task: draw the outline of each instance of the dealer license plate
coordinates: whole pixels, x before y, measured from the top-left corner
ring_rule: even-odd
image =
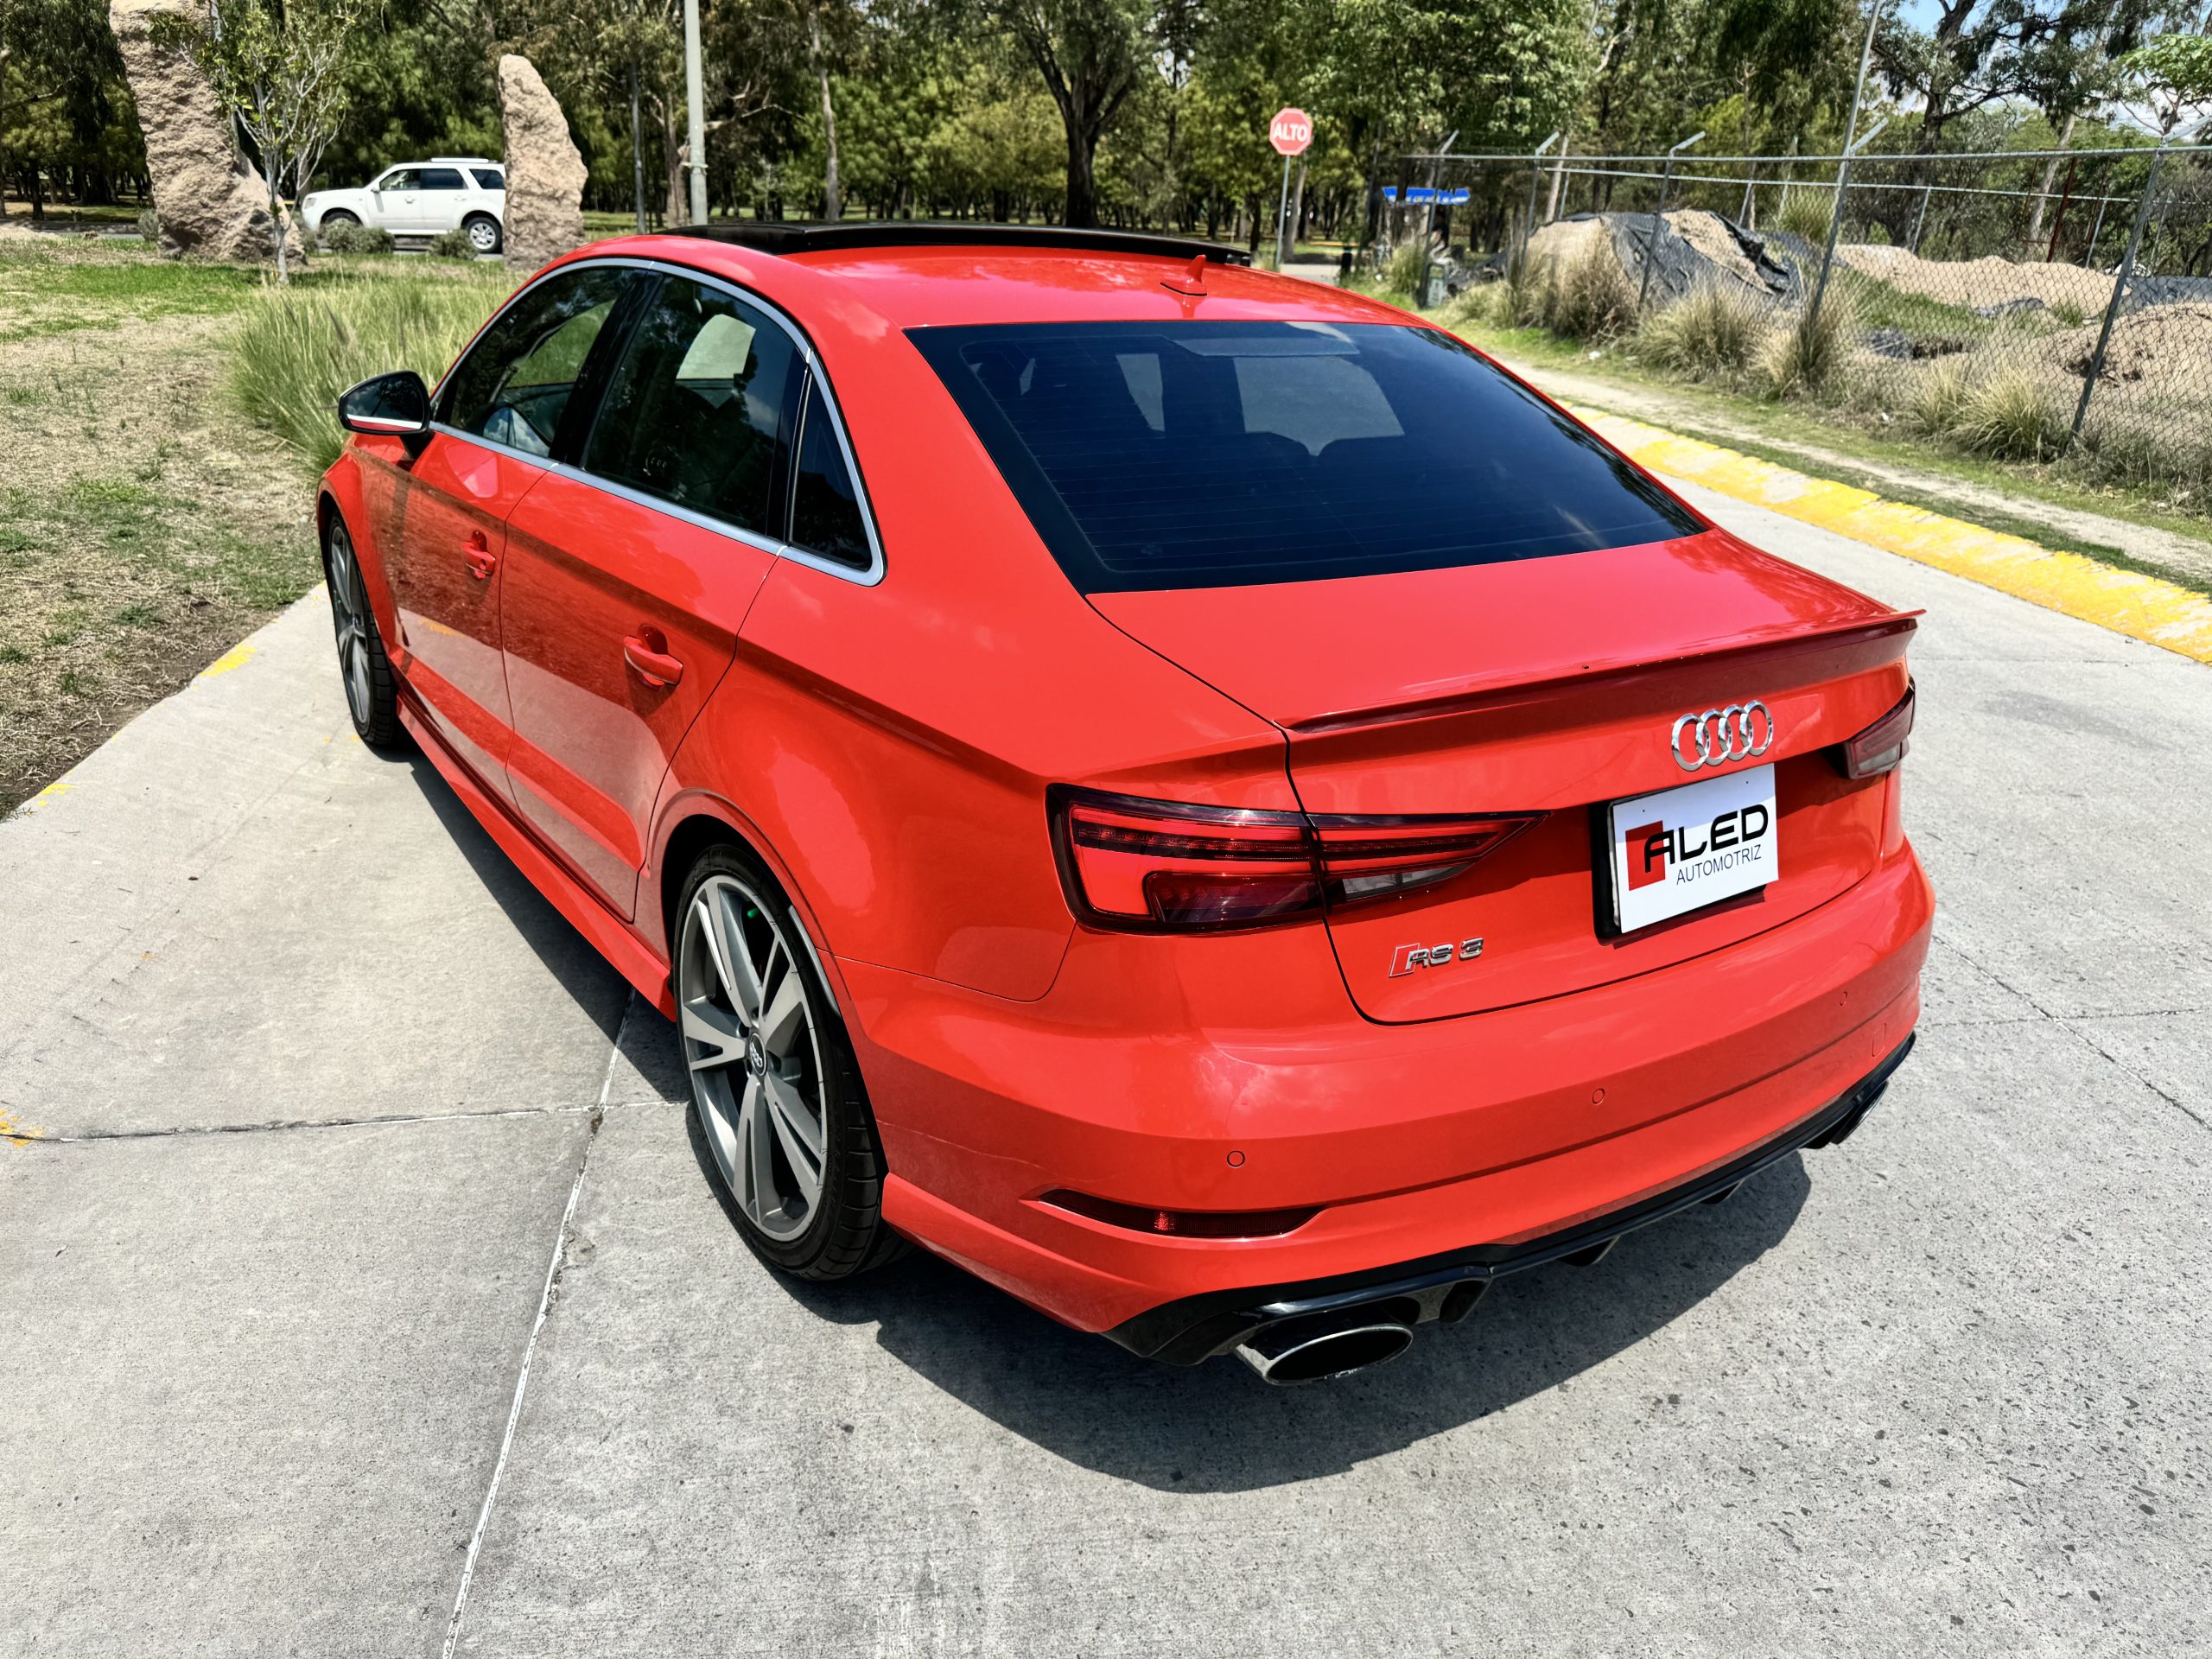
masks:
[[[1762,887],[1778,877],[1777,830],[1773,766],[1768,765],[1615,802],[1608,808],[1615,925],[1624,934]]]

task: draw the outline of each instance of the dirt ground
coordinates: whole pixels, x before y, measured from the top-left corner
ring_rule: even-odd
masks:
[[[27,232],[0,241],[0,813],[36,791],[149,702],[168,694],[317,579],[309,486],[295,463],[226,407],[221,391],[224,336],[232,325],[223,285],[187,270],[148,272],[108,250],[31,248]],[[156,284],[156,302],[141,304],[140,283]],[[123,283],[124,304],[106,302]]]

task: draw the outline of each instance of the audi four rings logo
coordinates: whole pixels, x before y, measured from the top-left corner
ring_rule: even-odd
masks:
[[[1676,764],[1688,772],[1756,757],[1767,752],[1775,736],[1775,720],[1762,702],[1754,702],[1681,715],[1674,724],[1669,740]]]

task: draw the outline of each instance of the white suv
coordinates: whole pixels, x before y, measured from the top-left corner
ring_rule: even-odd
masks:
[[[365,188],[312,192],[297,205],[310,233],[321,238],[326,227],[351,223],[378,226],[397,237],[431,236],[458,227],[464,229],[480,254],[498,253],[503,245],[505,180],[502,164],[482,157],[436,157],[427,162],[403,163],[386,169]]]

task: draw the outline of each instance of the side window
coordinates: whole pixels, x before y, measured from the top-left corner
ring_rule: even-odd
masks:
[[[380,192],[410,191],[420,188],[421,170],[415,168],[398,168],[383,176],[375,187]]]
[[[442,397],[442,423],[534,455],[548,455],[584,361],[629,278],[625,270],[588,265],[556,274],[528,290],[492,324],[451,376]]]
[[[422,169],[419,188],[429,190],[444,190],[461,191],[467,188],[461,173],[457,168],[433,167]]]
[[[685,279],[669,277],[639,323],[610,378],[583,460],[586,470],[756,532],[774,535],[790,401],[797,379],[798,354],[788,336],[771,319],[728,296]]]
[[[872,553],[854,482],[830,413],[810,376],[801,426],[801,435],[794,482],[791,541],[826,558],[864,570],[872,562]]]
[[[477,168],[469,170],[478,188],[485,191],[503,192],[505,188],[503,174],[497,168]]]

